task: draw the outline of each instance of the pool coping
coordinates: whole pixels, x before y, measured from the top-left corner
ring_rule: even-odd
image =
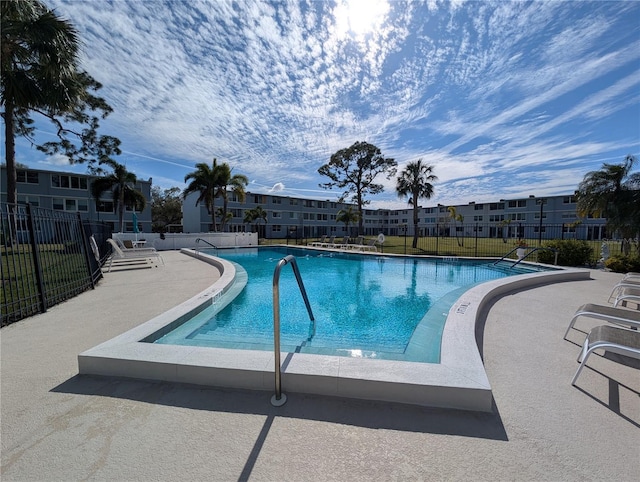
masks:
[[[440,364],[358,358],[298,353],[282,353],[282,392],[298,392],[352,398],[396,402],[427,406],[488,412],[492,410],[491,388],[476,341],[476,325],[488,303],[507,293],[550,283],[589,279],[591,273],[585,269],[567,268],[553,271],[522,275],[485,282],[466,291],[449,310],[442,337]],[[183,303],[120,335],[78,355],[79,374],[134,378],[232,388],[273,391],[275,359],[273,351],[261,351],[155,344],[143,342],[159,331],[210,306],[233,282],[236,268],[228,261],[184,248],[181,252],[218,267],[221,277],[209,287]]]

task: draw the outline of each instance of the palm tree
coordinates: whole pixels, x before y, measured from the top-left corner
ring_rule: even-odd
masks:
[[[432,183],[439,179],[432,173],[433,166],[423,163],[423,159],[418,159],[417,161],[409,162],[398,178],[397,177],[396,191],[399,197],[404,197],[409,196],[408,203],[413,206],[413,214],[414,234],[412,248],[417,248],[418,237],[419,233],[418,226],[418,213],[419,207],[418,203],[419,199],[429,199],[433,196],[434,190]]]
[[[262,220],[267,224],[267,213],[261,206],[257,206],[251,209],[245,210],[244,215],[243,222],[249,224]],[[256,222],[256,231],[258,232],[259,225]]]
[[[213,169],[216,173],[217,178],[216,185],[217,183],[216,197],[221,197],[223,200],[223,206],[220,212],[221,224],[221,231],[224,231],[225,225],[232,217],[228,212],[228,188],[236,196],[239,202],[243,203],[245,199],[246,195],[244,187],[248,185],[248,180],[247,176],[240,174],[231,175],[232,170],[226,162],[218,166],[214,158],[214,165]]]
[[[348,236],[349,233],[349,224],[357,224],[361,217],[359,212],[354,210],[353,206],[349,206],[345,209],[339,210],[336,217],[336,221],[340,222],[345,224],[345,231]]]
[[[449,212],[451,220],[453,220],[454,226],[454,231],[456,240],[459,247],[464,247],[464,236],[461,240],[458,236],[457,227],[458,220],[462,224],[464,220],[464,216],[462,214],[458,214],[456,209],[453,205],[447,208]]]
[[[30,135],[33,131],[28,113],[31,109],[39,109],[47,111],[58,111],[67,109],[74,103],[78,93],[78,85],[76,79],[78,60],[79,42],[77,32],[71,23],[59,17],[38,0],[4,1],[0,2],[1,22],[0,32],[1,52],[0,71],[1,83],[1,97],[4,108],[3,117],[5,125],[5,141],[7,173],[7,202],[15,205],[17,193],[15,158],[15,135]]]
[[[630,174],[637,160],[634,156],[628,155],[622,164],[610,164],[604,163],[601,170],[587,173],[580,184],[576,192],[578,213],[580,216],[599,215],[607,218],[607,228],[612,235],[617,230],[626,238],[634,238],[640,234],[640,173]]]
[[[146,207],[146,200],[143,194],[139,191],[135,189],[137,178],[135,174],[127,171],[126,167],[114,161],[108,161],[104,163],[112,167],[113,173],[104,177],[97,178],[93,183],[91,187],[92,194],[95,200],[97,205],[102,194],[107,191],[111,191],[115,207],[118,211],[119,217],[120,232],[124,232],[124,213],[125,207],[129,207],[141,212]]]
[[[183,197],[186,198],[190,193],[198,192],[199,195],[196,201],[196,206],[200,203],[204,203],[207,210],[212,219],[213,232],[217,232],[216,223],[215,198],[218,194],[219,167],[215,158],[211,167],[205,163],[200,163],[196,164],[196,170],[188,174],[184,178],[185,182],[192,180],[183,191]]]

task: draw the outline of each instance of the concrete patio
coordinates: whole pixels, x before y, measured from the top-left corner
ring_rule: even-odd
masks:
[[[561,283],[513,293],[499,299],[489,308],[479,340],[494,398],[493,413],[469,412],[287,393],[290,401],[276,409],[269,402],[272,393],[231,390],[136,380],[78,376],[77,355],[165,311],[208,287],[220,275],[214,267],[178,252],[162,252],[166,266],[151,269],[116,271],[106,274],[99,286],[42,314],[0,329],[2,481],[129,480],[133,481],[214,480],[341,480],[353,478],[372,480],[636,480],[640,471],[640,371],[635,367],[592,355],[575,388],[570,385],[584,332],[599,322],[581,318],[567,341],[562,338],[572,314],[581,303],[606,303],[610,289],[622,276],[592,269],[590,280]]]

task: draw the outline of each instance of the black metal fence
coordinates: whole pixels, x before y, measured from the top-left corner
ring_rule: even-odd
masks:
[[[0,277],[2,284],[0,292],[0,327],[43,311],[50,307],[94,287],[97,280],[102,276],[100,266],[109,252],[106,241],[111,235],[111,230],[106,224],[83,221],[78,214],[57,211],[26,205],[0,204]],[[89,238],[93,233],[101,255],[99,261],[90,246]]]

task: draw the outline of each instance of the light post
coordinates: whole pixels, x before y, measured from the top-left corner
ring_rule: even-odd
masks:
[[[541,247],[542,236],[543,214],[543,207],[547,200],[546,198],[538,198],[540,199],[536,199],[536,204],[540,204],[540,212],[539,217],[540,215],[539,224],[539,243],[538,247]]]

